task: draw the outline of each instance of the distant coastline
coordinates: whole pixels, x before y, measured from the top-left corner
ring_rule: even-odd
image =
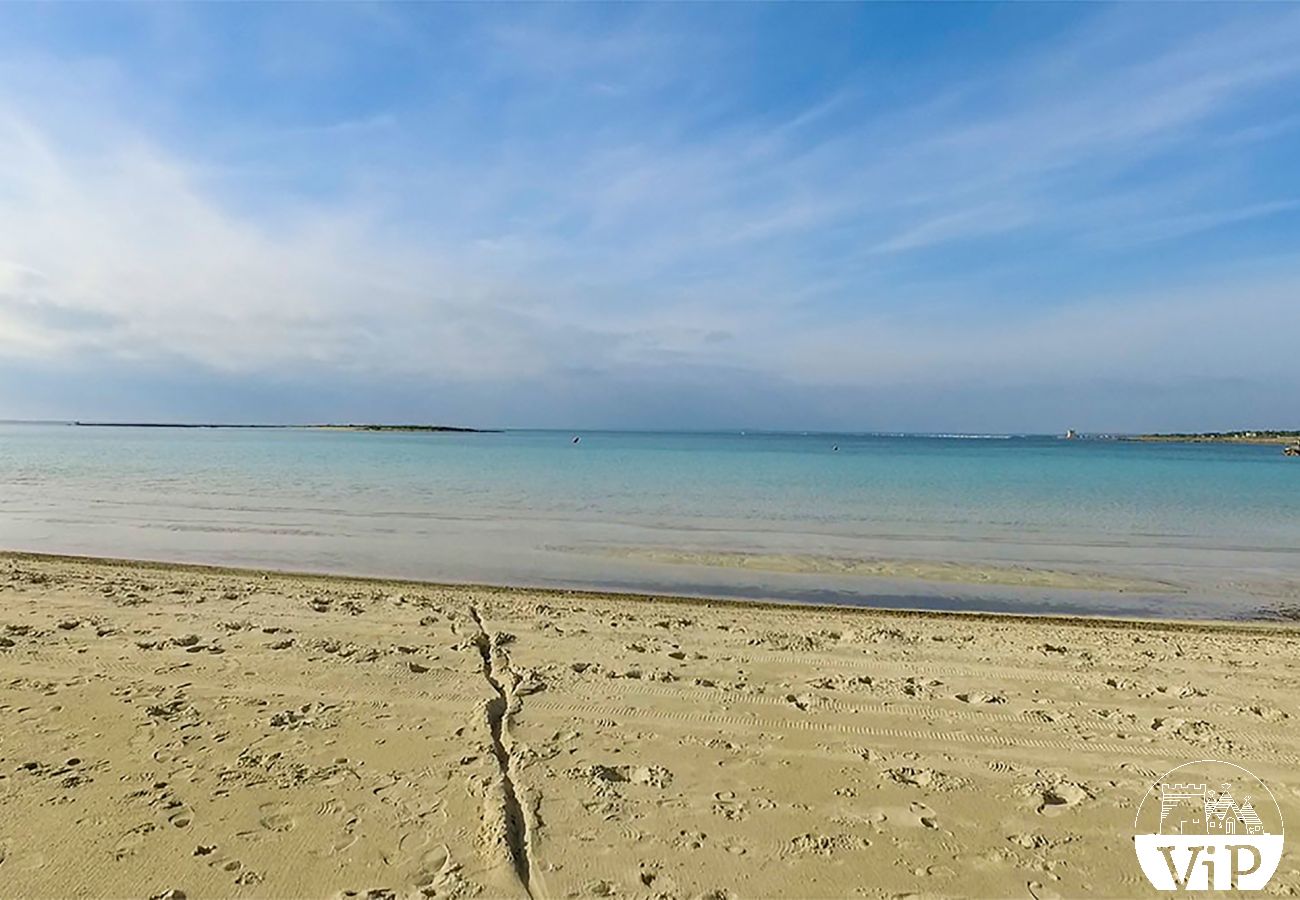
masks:
[[[499,433],[501,429],[481,429],[459,426],[436,425],[394,424],[327,424],[305,425],[273,424],[125,422],[96,422],[74,421],[73,425],[79,427],[172,429],[301,429],[369,432]]]
[[[307,430],[414,433],[501,433],[506,429],[488,429],[463,426],[428,424],[338,423],[299,424],[128,422],[73,421],[64,423],[49,421],[43,423],[14,420],[0,420],[8,424],[68,424],[79,427],[171,429],[228,429]],[[1290,446],[1300,444],[1300,429],[1250,429],[1232,431],[1189,433],[1178,432],[1133,434],[1068,432],[1063,438],[1070,440],[1169,443],[1217,443]],[[918,437],[984,439],[1009,439],[1016,436],[1005,434],[947,434],[886,432],[863,432],[873,437]],[[767,432],[773,434],[795,435],[797,432]],[[840,432],[817,432],[818,435],[834,435]],[[799,432],[806,437],[811,432]]]
[[[384,424],[329,424],[325,425],[305,426],[318,430],[354,431],[367,432],[441,432],[464,433],[500,433],[502,429],[482,429],[458,426],[399,424],[388,425]]]
[[[1120,439],[1128,441],[1190,443],[1226,443],[1271,445],[1276,444],[1290,444],[1300,441],[1300,430],[1264,430],[1260,429],[1223,432],[1189,433],[1158,433],[1127,436]]]

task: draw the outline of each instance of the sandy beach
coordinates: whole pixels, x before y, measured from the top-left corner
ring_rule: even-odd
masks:
[[[431,585],[5,554],[0,560],[0,893],[5,896],[388,897],[1123,896],[1154,895],[1133,858],[1134,810],[1153,780],[1176,764],[1212,756],[1247,766],[1273,790],[1285,818],[1300,823],[1300,738],[1294,702],[1300,683],[1300,630],[1288,626],[921,614]],[[1300,893],[1300,858],[1288,852],[1268,892]]]

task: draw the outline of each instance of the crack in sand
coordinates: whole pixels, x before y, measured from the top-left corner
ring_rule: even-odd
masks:
[[[471,605],[469,615],[477,630],[472,640],[481,657],[484,678],[498,695],[488,702],[485,710],[490,732],[493,752],[498,764],[504,821],[490,824],[498,826],[507,846],[514,871],[528,896],[532,897],[528,820],[518,796],[516,785],[517,763],[512,751],[513,742],[509,733],[509,720],[513,705],[518,702],[514,689],[517,678],[510,665],[508,654],[501,648],[499,635],[492,635],[485,629],[479,611]]]

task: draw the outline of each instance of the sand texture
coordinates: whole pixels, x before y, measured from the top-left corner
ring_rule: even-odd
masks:
[[[1300,828],[1300,633],[1289,627],[1127,623],[804,609],[248,573],[0,555],[0,896],[377,897],[1152,896],[1133,856],[1132,825],[1136,805],[1160,772],[1208,756],[1246,765],[1270,786],[1292,827]],[[1300,852],[1290,846],[1269,892],[1300,893]]]

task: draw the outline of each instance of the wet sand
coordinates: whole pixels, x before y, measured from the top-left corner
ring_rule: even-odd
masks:
[[[0,890],[4,896],[391,896],[676,897],[965,895],[1021,897],[1153,895],[1133,856],[1131,830],[1136,805],[1159,774],[1180,763],[1209,756],[1246,765],[1274,791],[1286,819],[1300,823],[1300,737],[1293,700],[1300,685],[1300,630],[1285,626],[900,613],[467,587],[11,555],[0,557]],[[1299,857],[1287,853],[1269,892],[1300,892]]]
[[[658,564],[736,569],[793,574],[811,574],[933,581],[957,584],[982,584],[1076,590],[1177,594],[1186,592],[1186,588],[1173,582],[1097,572],[1056,569],[1038,566],[947,561],[892,559],[862,559],[814,554],[702,551],[647,547],[591,547],[587,548],[555,548],[569,551]]]

